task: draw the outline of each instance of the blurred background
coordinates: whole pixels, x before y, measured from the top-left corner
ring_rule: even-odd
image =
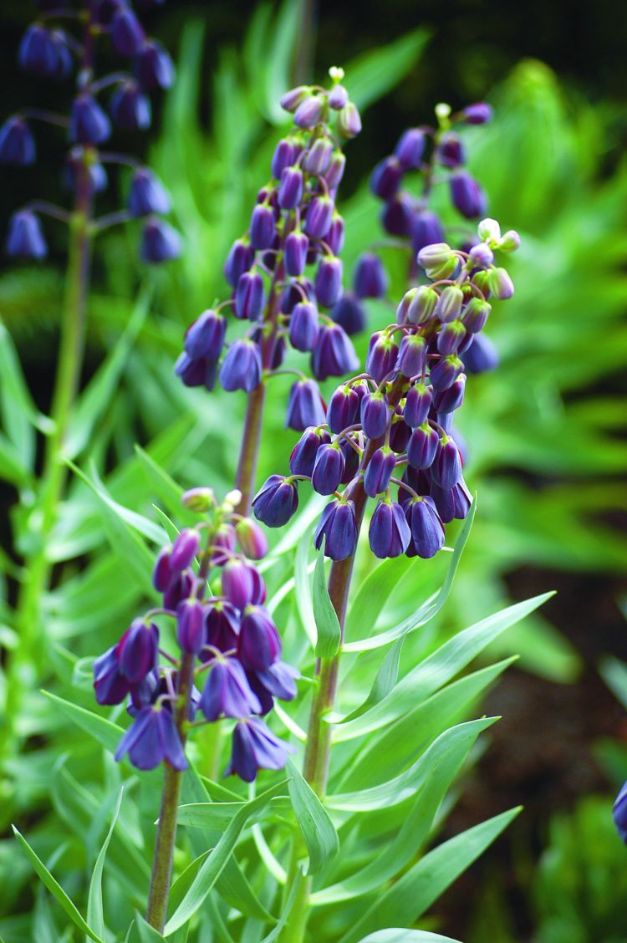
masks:
[[[346,266],[376,238],[379,207],[366,188],[370,169],[393,148],[404,127],[432,121],[434,103],[447,100],[454,108],[485,98],[496,108],[494,124],[465,132],[471,169],[489,194],[489,214],[524,238],[512,268],[518,294],[498,311],[488,330],[501,355],[499,370],[473,379],[461,427],[471,452],[467,479],[479,498],[478,516],[450,606],[437,631],[451,633],[503,604],[554,588],[559,592],[541,612],[508,636],[504,651],[522,654],[490,696],[484,712],[503,716],[446,823],[445,837],[518,802],[527,810],[434,908],[443,931],[471,943],[626,943],[627,852],[614,833],[610,813],[612,797],[627,775],[627,585],[627,486],[625,281],[627,177],[621,155],[627,124],[624,95],[626,22],[608,0],[551,4],[535,0],[519,7],[476,0],[446,4],[389,0],[384,4],[195,2],[177,1],[147,11],[148,28],[167,46],[177,63],[178,80],[157,111],[157,131],[149,145],[152,164],[172,191],[177,226],[187,238],[184,259],[154,274],[140,271],[130,236],[105,235],[97,260],[85,383],[127,326],[137,289],[150,280],[154,299],[150,318],[139,326],[98,444],[112,492],[122,499],[135,443],[162,442],[161,459],[182,483],[228,482],[237,456],[222,418],[225,408],[241,417],[244,404],[237,398],[181,390],[171,375],[185,325],[226,292],[221,269],[229,244],[244,228],[283,120],[274,103],[288,83],[322,78],[331,64],[343,65],[360,85],[365,130],[351,145],[339,202],[347,224]],[[45,411],[53,371],[58,303],[62,287],[63,241],[50,229],[51,256],[44,267],[4,265],[0,272],[0,311],[16,343],[38,405]],[[0,76],[4,115],[29,100],[45,103],[47,91],[29,77],[16,78],[15,49],[33,11],[30,3],[4,0]],[[2,226],[16,207],[40,191],[65,199],[58,169],[62,145],[51,135],[37,168],[17,171],[0,188]],[[279,409],[270,412],[259,476],[283,469],[292,440]],[[123,178],[101,196],[102,213],[117,208]],[[14,513],[15,491],[7,484],[0,492],[3,522]],[[388,317],[375,302],[368,310],[373,328]],[[97,647],[82,635],[76,644],[92,655]],[[10,545],[8,523],[3,523],[2,545]],[[135,604],[126,596],[116,618]]]

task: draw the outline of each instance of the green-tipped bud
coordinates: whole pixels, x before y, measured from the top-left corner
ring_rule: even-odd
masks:
[[[514,230],[509,230],[504,234],[497,247],[502,251],[507,252],[515,252],[520,246],[520,242],[521,242],[519,234]]]
[[[197,487],[188,490],[182,496],[181,500],[183,505],[187,508],[197,513],[206,513],[215,507],[215,496],[213,490],[208,487]]]
[[[402,324],[406,323],[417,324],[425,323],[432,315],[438,300],[438,294],[433,288],[426,286],[413,288],[406,292],[397,309],[397,323]]]
[[[448,263],[451,258],[455,259],[453,251],[449,245],[445,243],[436,243],[425,246],[418,254],[418,264],[426,270],[438,268]]]
[[[494,268],[488,272],[488,282],[491,292],[500,300],[506,300],[512,297],[514,293],[514,285],[509,275],[505,269],[501,268]]]
[[[495,220],[491,218],[486,218],[479,223],[477,229],[478,235],[480,240],[488,243],[491,248],[494,248],[498,246],[501,239],[501,232],[499,223]]]
[[[458,319],[464,299],[463,291],[455,285],[445,287],[440,295],[435,311],[436,315],[441,322],[448,322]]]

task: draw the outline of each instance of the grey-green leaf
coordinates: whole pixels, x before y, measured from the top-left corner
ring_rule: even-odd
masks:
[[[100,937],[105,935],[105,926],[103,908],[102,885],[102,879],[106,854],[119,816],[123,794],[123,787],[119,793],[109,829],[96,860],[93,870],[88,893],[87,922]]]
[[[313,609],[317,632],[317,641],[315,651],[316,657],[328,659],[334,657],[339,650],[341,639],[341,633],[338,618],[328,593],[327,587],[323,553],[320,551],[314,572],[313,589]]]
[[[336,855],[339,849],[339,839],[335,828],[327,811],[319,798],[292,762],[288,760],[287,769],[289,776],[289,791],[297,822],[306,844],[309,855],[309,873],[315,874]]]

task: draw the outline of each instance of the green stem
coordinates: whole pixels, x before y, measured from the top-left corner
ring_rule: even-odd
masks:
[[[266,387],[263,381],[249,395],[244,428],[237,471],[236,484],[242,495],[241,500],[237,508],[238,514],[249,515],[255,481],[258,457],[261,438]]]
[[[85,319],[90,272],[91,250],[91,196],[87,162],[79,168],[75,206],[70,222],[66,290],[61,323],[61,336],[51,411],[52,431],[45,441],[40,489],[35,507],[30,518],[30,538],[34,548],[25,557],[16,611],[16,626],[19,642],[6,668],[6,719],[0,744],[0,768],[11,753],[16,740],[16,721],[21,711],[22,693],[36,682],[37,665],[42,663],[45,652],[42,601],[50,582],[51,565],[48,554],[50,540],[57,518],[58,506],[63,494],[67,473],[64,457],[64,447],[83,362]]]
[[[183,773],[173,768],[165,762],[162,796],[153,861],[146,919],[149,924],[161,933],[166,921],[177,827],[177,817]],[[186,725],[189,696],[193,682],[194,655],[184,654],[178,678],[177,703],[175,715],[176,724],[183,747],[186,739]]]

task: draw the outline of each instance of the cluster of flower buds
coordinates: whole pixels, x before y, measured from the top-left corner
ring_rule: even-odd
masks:
[[[317,493],[334,496],[323,513],[315,534],[316,547],[324,546],[325,555],[338,561],[354,554],[366,498],[377,498],[369,529],[370,547],[378,558],[394,557],[404,553],[429,559],[444,545],[444,524],[465,517],[472,501],[464,481],[462,450],[453,429],[454,413],[463,403],[466,378],[463,357],[474,347],[491,311],[491,300],[511,298],[514,285],[505,269],[494,265],[494,250],[514,251],[520,240],[513,230],[502,235],[497,222],[488,218],[478,225],[478,243],[468,252],[454,249],[442,242],[421,249],[417,260],[431,283],[410,289],[399,303],[396,322],[371,336],[365,371],[339,386],[329,401],[325,423],[311,424],[292,451],[289,476],[272,475],[253,500],[254,515],[269,526],[282,526],[298,508],[298,480],[308,479]]]
[[[185,385],[213,387],[225,346],[226,322],[220,309],[231,306],[237,319],[252,322],[244,337],[233,341],[227,348],[218,373],[223,389],[253,391],[268,373],[280,369],[287,347],[310,353],[312,371],[317,380],[343,375],[358,368],[356,354],[344,328],[332,318],[335,306],[342,293],[342,264],[340,257],[344,239],[344,223],[335,205],[337,190],[346,166],[340,139],[354,137],[360,130],[360,117],[341,82],[343,70],[331,68],[332,87],[301,86],[286,93],[281,100],[282,107],[293,114],[293,127],[289,135],[278,142],[271,163],[271,180],[259,191],[246,234],[232,245],[225,267],[225,276],[233,291],[231,298],[212,310],[205,311],[189,328],[175,370]],[[324,419],[324,407],[316,381],[302,378],[291,388],[287,425],[299,431]]]
[[[75,89],[69,115],[52,113],[38,108],[27,108],[7,119],[0,129],[0,163],[18,166],[30,165],[36,161],[36,144],[31,125],[39,120],[60,126],[68,136],[69,148],[62,176],[79,203],[90,204],[94,196],[105,189],[108,183],[106,164],[130,166],[132,174],[126,210],[95,220],[93,226],[96,231],[112,224],[138,218],[144,219],[141,243],[141,258],[148,263],[158,263],[177,257],[181,248],[180,236],[161,216],[170,212],[170,201],[164,187],[152,172],[127,155],[102,151],[112,134],[112,123],[122,132],[144,130],[151,124],[151,105],[148,92],[169,87],[174,79],[174,67],[168,54],[159,43],[148,38],[129,0],[84,0],[81,10],[59,3],[42,12],[37,22],[29,26],[20,44],[18,57],[21,68],[44,79],[59,80],[74,78]],[[11,217],[6,244],[8,255],[41,260],[48,252],[40,220],[40,213],[68,222],[66,210],[42,201],[33,201]],[[130,69],[96,77],[94,67],[95,46],[101,37],[107,37],[114,54],[130,62]],[[75,22],[84,30],[81,39],[54,25],[57,20]],[[98,99],[109,89],[111,93],[107,110]]]
[[[281,639],[265,604],[266,588],[255,563],[267,553],[267,540],[257,523],[234,512],[241,494],[231,491],[218,505],[210,488],[199,488],[186,492],[182,502],[199,516],[199,524],[181,531],[172,545],[160,551],[152,574],[155,590],[162,595],[162,605],[134,620],[116,644],[94,662],[94,685],[97,703],[109,706],[127,701],[133,721],[118,747],[116,759],[128,754],[131,763],[139,769],[151,769],[164,761],[179,771],[187,766],[184,749],[187,732],[198,725],[228,718],[234,721],[230,771],[246,781],[254,780],[259,769],[280,769],[285,763],[289,746],[276,737],[261,718],[271,711],[275,697],[290,701],[295,696],[297,672],[281,660]],[[173,631],[164,639],[156,621],[171,622]]]

